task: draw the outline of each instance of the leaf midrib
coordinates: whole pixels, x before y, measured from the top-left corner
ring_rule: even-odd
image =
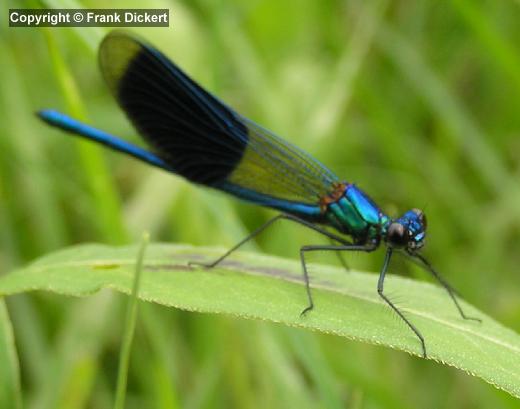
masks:
[[[426,312],[407,307],[402,308],[408,312],[417,316],[459,331],[469,335],[475,336],[514,352],[520,353],[520,348],[517,348],[510,344],[489,336],[473,331],[473,328],[459,325],[451,321],[447,321],[443,319],[431,315]],[[46,264],[42,267],[35,265],[28,267],[27,270],[38,273],[50,269],[66,267],[89,267],[106,264],[129,265],[135,264],[135,260],[129,259],[99,259],[94,262],[87,260],[50,264]],[[322,285],[319,282],[312,285],[313,287],[321,290],[346,296],[374,304],[385,306],[385,303],[374,297],[366,297],[357,293],[352,293],[346,287],[340,290]],[[283,277],[275,276],[270,277],[295,283],[303,286],[303,282],[290,276]],[[147,265],[162,265],[172,261],[169,259],[159,260],[155,259],[152,263],[148,262]],[[252,275],[265,276],[252,270],[246,270],[245,272]],[[228,270],[234,270],[242,273],[245,271],[239,269],[227,266]],[[424,282],[421,285],[438,288],[429,283]],[[401,280],[413,282],[405,277],[400,277]],[[120,273],[131,276],[125,270]],[[361,274],[372,274],[374,273],[358,272]]]

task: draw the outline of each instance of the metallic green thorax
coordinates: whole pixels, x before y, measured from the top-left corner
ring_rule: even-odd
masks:
[[[386,228],[391,219],[382,212],[376,204],[361,190],[352,184],[346,185],[342,196],[337,200],[328,204],[327,208],[324,215],[328,224],[345,234],[351,235],[356,242],[379,241],[381,234]]]

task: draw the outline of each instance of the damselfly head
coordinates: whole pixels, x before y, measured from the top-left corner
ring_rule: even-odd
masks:
[[[416,251],[423,247],[425,238],[427,223],[425,214],[420,209],[413,209],[408,211],[401,217],[390,222],[386,230],[385,242],[392,247],[405,249],[412,252]]]

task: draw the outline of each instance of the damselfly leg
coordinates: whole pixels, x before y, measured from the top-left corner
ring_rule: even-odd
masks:
[[[455,305],[461,317],[466,320],[470,320],[479,322],[483,322],[479,318],[467,316],[464,312],[457,299],[458,292],[448,283],[444,277],[439,274],[437,270],[435,270],[426,258],[420,254],[416,253],[407,252],[406,254],[414,260],[418,261],[418,265],[431,274],[441,285],[445,289]]]

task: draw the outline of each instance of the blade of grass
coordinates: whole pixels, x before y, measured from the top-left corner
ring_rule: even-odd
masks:
[[[348,44],[345,50],[333,72],[324,72],[326,78],[319,82],[320,88],[316,89],[315,105],[309,118],[308,124],[304,126],[308,133],[310,139],[315,143],[330,135],[334,129],[339,125],[340,119],[350,102],[355,82],[371,47],[373,43],[377,29],[387,7],[388,1],[384,0],[359,4],[360,10],[355,10],[358,15],[356,19],[356,26],[353,30]]]
[[[79,359],[74,365],[66,378],[66,382],[61,386],[64,393],[60,398],[57,409],[82,408],[86,408],[88,404],[90,396],[91,395],[98,371],[98,362],[90,357],[84,357],[83,359]]]
[[[99,363],[98,359],[110,334],[110,329],[114,327],[112,311],[113,311],[116,298],[110,292],[102,292],[94,296],[71,305],[66,309],[67,315],[60,326],[60,330],[39,365],[43,366],[41,379],[35,382],[35,387],[31,396],[33,403],[30,407],[34,409],[47,409],[66,408],[72,401],[76,403],[91,398],[93,389],[102,373],[99,369]],[[45,315],[43,312],[40,319],[44,320]],[[80,392],[84,396],[76,395],[76,392]],[[26,349],[32,347],[31,343]],[[31,338],[27,342],[32,342]]]
[[[90,219],[96,221],[98,230],[105,239],[113,244],[126,242],[126,233],[122,222],[120,205],[118,195],[102,157],[101,150],[88,142],[77,139],[76,142],[85,176],[93,196],[93,207],[95,215]],[[52,30],[44,30],[45,37],[57,80],[62,90],[69,111],[72,116],[85,121],[87,116],[78,88],[56,44]],[[92,64],[94,70],[96,65]]]
[[[286,335],[300,361],[316,386],[320,397],[319,401],[325,403],[325,407],[330,408],[340,408],[344,407],[340,394],[335,385],[335,377],[333,372],[323,356],[323,352],[317,338],[309,334],[298,334],[292,331],[287,331]]]
[[[127,311],[124,330],[122,347],[120,352],[115,401],[114,405],[114,409],[124,409],[125,403],[126,389],[131,348],[136,324],[138,305],[138,295],[141,279],[145,252],[149,241],[149,235],[145,233],[142,239],[135,266],[135,271],[131,295],[128,301]]]
[[[17,353],[14,338],[13,330],[5,303],[3,299],[0,300],[0,391],[0,408],[22,409],[22,396],[20,380],[20,371]]]
[[[459,14],[463,20],[475,34],[484,49],[482,55],[490,57],[489,60],[493,63],[510,78],[511,82],[520,94],[520,59],[518,55],[518,40],[516,43],[516,50],[514,45],[510,43],[510,39],[503,37],[493,23],[491,19],[482,8],[483,3],[464,0],[456,0],[448,2]]]
[[[181,181],[170,174],[163,172],[157,172],[153,171],[139,183],[133,194],[127,201],[124,211],[124,219],[131,235],[137,237],[145,230],[149,231],[151,235],[155,235],[166,223],[165,219],[172,204],[175,202],[182,191]],[[163,188],[168,185],[168,189]]]
[[[452,132],[448,133],[464,150],[483,180],[491,191],[501,194],[505,181],[509,181],[510,177],[503,163],[483,133],[464,108],[441,80],[424,61],[409,40],[388,25],[382,24],[378,33],[377,43],[402,72],[404,80],[409,82],[432,108],[433,112],[441,118]]]
[[[25,241],[24,245],[30,248],[29,253],[41,254],[42,251],[47,251],[61,247],[67,240],[67,233],[56,195],[54,195],[52,182],[43,153],[41,142],[36,140],[28,142],[28,137],[33,134],[31,126],[32,110],[26,96],[28,95],[16,64],[17,59],[10,46],[0,43],[0,52],[3,56],[2,67],[2,74],[8,78],[0,89],[0,95],[4,109],[3,116],[8,138],[2,137],[2,154],[17,166],[10,166],[10,172],[5,175],[7,189],[11,196],[7,202],[11,207],[10,216],[16,221],[27,218],[31,220],[31,230],[26,232],[22,223],[19,228],[13,230],[16,236],[30,235],[30,240]]]
[[[98,27],[89,27],[87,31],[81,27],[72,27],[68,29],[72,31],[81,38],[84,43],[88,45],[88,49],[92,50],[94,55],[97,45],[103,36],[105,29]],[[50,9],[79,9],[88,8],[88,5],[81,2],[82,1],[68,0],[38,0],[33,2],[38,4],[30,7],[39,7],[41,6]]]
[[[283,342],[282,338],[286,336],[286,332],[281,328],[274,328],[264,325],[258,325],[258,334],[255,334],[252,355],[257,362],[259,370],[267,388],[272,388],[271,393],[275,395],[277,402],[281,402],[280,407],[307,409],[316,407],[315,395],[309,387],[304,374],[302,373],[300,363],[294,359],[292,347]]]
[[[48,378],[48,373],[49,363],[51,362],[52,350],[49,345],[46,336],[45,324],[40,311],[38,311],[31,297],[23,295],[9,299],[9,308],[14,326],[14,333],[21,360],[21,365],[24,369],[24,382],[29,384],[40,385]],[[26,400],[27,407],[33,407],[30,403],[32,397]]]
[[[172,314],[165,315],[160,313],[158,306],[150,304],[144,304],[140,310],[143,331],[146,337],[148,347],[150,351],[148,358],[150,362],[148,367],[153,374],[154,379],[149,382],[156,398],[158,408],[168,408],[172,409],[180,407],[178,386],[185,375],[180,368],[181,362],[181,352],[177,339],[173,339],[172,335],[181,331],[176,319],[172,319]]]

